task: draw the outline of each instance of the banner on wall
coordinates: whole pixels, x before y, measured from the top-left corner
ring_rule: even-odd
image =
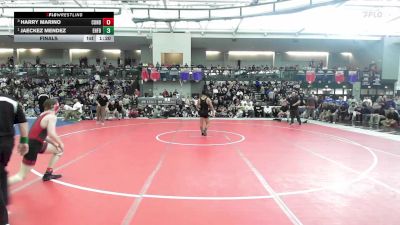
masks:
[[[143,79],[146,83],[148,79],[149,81],[149,74],[147,68],[143,67],[142,70],[141,75],[142,81]]]
[[[190,74],[189,70],[182,70],[180,73],[180,80],[184,81],[185,82],[189,80],[190,78]]]
[[[381,74],[379,74],[375,73],[372,77],[373,77],[372,81],[372,85],[379,85],[377,86],[381,85]]]
[[[156,68],[152,68],[150,75],[150,79],[154,81],[154,82],[160,80],[160,73]]]
[[[325,73],[323,70],[318,70],[316,73],[316,82],[317,80],[320,84],[324,79]]]
[[[194,79],[197,83],[198,82],[203,79],[203,75],[202,71],[198,70],[194,70],[192,75],[193,77],[193,81]]]
[[[147,97],[139,97],[138,100],[138,104],[142,106],[151,105],[176,105],[178,100],[177,98],[165,98],[161,97],[157,98]]]
[[[356,71],[349,71],[348,74],[348,82],[352,84],[353,84],[358,81],[358,72]]]
[[[336,83],[337,83],[339,84],[344,82],[345,81],[344,72],[345,71],[336,71],[335,74],[335,79]]]
[[[306,71],[306,79],[307,83],[312,84],[314,81],[315,83],[316,78],[316,74],[315,71]]]
[[[331,70],[327,70],[327,72],[325,74],[324,79],[323,81],[327,83],[329,83],[333,82],[335,73],[333,73],[335,72]]]
[[[367,86],[371,85],[370,74],[369,72],[364,72],[362,73],[361,84],[363,86]]]

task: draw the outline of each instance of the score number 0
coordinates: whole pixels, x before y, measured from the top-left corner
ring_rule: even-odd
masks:
[[[103,18],[103,26],[114,26],[114,18]]]

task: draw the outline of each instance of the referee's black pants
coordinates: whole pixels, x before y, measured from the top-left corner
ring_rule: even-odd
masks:
[[[8,137],[0,137],[0,192],[0,225],[3,225],[8,224],[8,214],[6,206],[7,206],[8,202],[8,193],[7,174],[6,167],[10,159],[12,151],[14,144],[14,137],[10,136],[6,136]]]
[[[294,118],[296,117],[299,124],[301,124],[301,120],[299,114],[299,110],[298,108],[296,109],[290,109],[291,124],[292,123],[294,123]]]

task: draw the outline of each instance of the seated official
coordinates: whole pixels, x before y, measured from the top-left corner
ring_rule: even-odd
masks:
[[[83,105],[78,99],[74,99],[74,105],[71,107],[67,105],[64,106],[65,113],[63,114],[65,115],[64,118],[66,120],[72,120],[70,119],[80,120],[83,113]]]

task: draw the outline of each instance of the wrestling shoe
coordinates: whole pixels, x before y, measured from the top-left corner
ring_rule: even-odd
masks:
[[[62,175],[55,174],[49,173],[51,172],[47,172],[43,175],[42,180],[44,181],[48,181],[54,179],[58,179],[62,177]]]

